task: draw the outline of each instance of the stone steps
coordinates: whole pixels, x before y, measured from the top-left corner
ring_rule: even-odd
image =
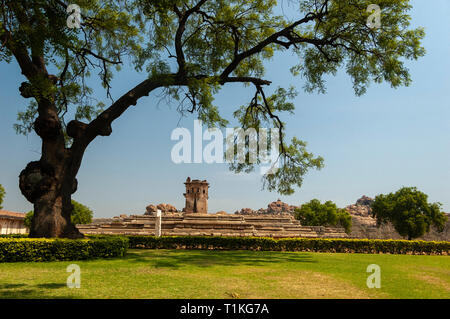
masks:
[[[315,238],[319,237],[338,238],[349,238],[343,229],[318,226],[301,226],[298,220],[296,220],[291,216],[275,216],[265,215],[261,216],[233,215],[184,214],[184,217],[179,214],[162,216],[162,235],[167,236],[173,235],[188,236],[245,236],[268,237],[283,238],[294,237]],[[155,216],[149,215],[132,215],[128,217],[117,219],[110,223],[106,223],[83,225],[77,225],[81,232],[87,234],[112,234],[135,235],[155,235]]]

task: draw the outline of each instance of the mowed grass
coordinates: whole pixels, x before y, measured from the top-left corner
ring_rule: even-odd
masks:
[[[186,250],[130,250],[125,258],[69,262],[23,263],[0,263],[0,298],[259,298],[450,298],[450,256],[383,255],[324,253],[239,251]],[[66,285],[68,274],[65,268],[73,262],[81,267],[81,288],[68,289]],[[378,264],[381,268],[381,288],[367,288],[366,281],[369,274],[366,270],[369,264]]]

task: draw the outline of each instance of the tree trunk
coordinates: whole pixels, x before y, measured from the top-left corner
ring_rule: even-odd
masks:
[[[27,78],[27,82],[23,82],[19,89],[21,95],[25,98],[33,98],[37,104],[37,117],[34,122],[34,131],[42,140],[41,160],[29,163],[19,176],[19,186],[22,193],[34,206],[34,214],[30,231],[30,237],[55,237],[78,238],[84,237],[71,222],[71,215],[73,208],[71,204],[71,195],[76,191],[77,185],[76,177],[86,148],[96,135],[92,134],[89,140],[85,138],[78,142],[76,138],[83,134],[86,125],[82,123],[75,123],[69,131],[69,124],[65,132],[60,116],[61,105],[57,105],[56,91],[63,83],[63,79],[48,73],[45,58],[45,37],[31,37],[31,44],[21,40],[15,41],[9,31],[4,29],[8,41],[2,41],[15,57],[23,74]],[[27,20],[28,15],[19,4],[13,6],[11,1],[11,9],[20,22],[26,26],[32,26]],[[71,148],[66,147],[66,134],[75,140]]]
[[[37,162],[32,162],[27,165],[26,169],[21,172],[20,177],[20,188],[23,194],[30,202],[34,203],[34,214],[29,236],[34,238],[38,237],[55,238],[53,237],[68,238],[80,238],[84,237],[75,226],[71,223],[71,216],[73,208],[71,202],[71,194],[76,191],[76,179],[69,177],[64,168],[64,161],[55,167],[42,161]]]
[[[68,123],[65,132],[62,126],[57,105],[55,104],[56,98],[49,88],[56,86],[59,79],[47,72],[43,55],[43,43],[30,58],[26,49],[19,47],[11,48],[22,71],[30,82],[23,82],[19,90],[24,98],[35,98],[38,105],[38,116],[34,123],[34,129],[36,133],[42,140],[42,155],[40,161],[30,162],[19,176],[19,185],[22,193],[34,206],[34,214],[30,231],[30,237],[54,237],[77,238],[84,237],[71,222],[71,216],[73,208],[71,204],[71,196],[77,189],[76,176],[80,167],[87,146],[98,136],[108,136],[112,133],[111,123],[120,116],[132,105],[136,105],[138,99],[149,94],[153,90],[168,84],[186,85],[186,81],[177,79],[170,74],[167,79],[156,81],[149,79],[142,82],[120,98],[88,124],[75,120]],[[65,134],[73,139],[72,147],[67,148],[65,141]]]
[[[59,193],[55,191],[51,191],[38,199],[34,204],[34,217],[30,231],[30,237],[52,237],[75,238],[82,238],[83,236],[71,222],[72,205],[71,204],[71,195],[67,194]]]
[[[47,237],[80,238],[84,237],[71,222],[71,216],[73,208],[71,204],[71,195],[77,190],[77,182],[75,177],[78,172],[85,149],[84,145],[76,149],[66,148],[64,135],[54,103],[47,99],[39,99],[39,115],[33,124],[36,132],[42,139],[42,153],[40,161],[30,162],[19,176],[19,185],[22,193],[35,207],[29,237]]]

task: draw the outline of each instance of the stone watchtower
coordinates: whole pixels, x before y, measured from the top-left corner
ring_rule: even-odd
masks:
[[[207,214],[208,208],[208,193],[209,183],[205,180],[201,181],[199,180],[191,180],[189,176],[185,182],[186,188],[186,193],[182,194],[185,196],[186,200],[184,212],[189,214],[192,213]]]

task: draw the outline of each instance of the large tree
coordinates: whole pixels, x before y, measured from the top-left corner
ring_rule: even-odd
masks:
[[[428,203],[428,196],[414,187],[404,187],[394,193],[390,193],[386,195],[381,194],[375,197],[374,202],[371,204],[373,216],[377,219],[377,224],[379,225],[391,222],[396,230],[400,235],[408,238],[408,240],[422,236],[430,231],[431,226],[435,227],[437,231],[443,232],[448,217],[442,212],[440,203]]]
[[[407,68],[403,64],[405,59],[416,59],[425,53],[420,43],[424,33],[422,29],[410,29],[408,11],[410,7],[408,0],[377,0],[381,8],[381,27],[366,24],[372,12],[366,10],[373,0],[298,0],[293,18],[276,15],[277,5],[275,0],[170,0],[162,1],[140,0],[76,0],[81,9],[81,28],[68,28],[67,23],[67,2],[58,0],[0,0],[0,61],[16,61],[25,79],[19,88],[21,96],[32,100],[27,109],[19,114],[19,123],[15,126],[19,133],[35,132],[42,140],[41,158],[28,164],[20,175],[20,191],[34,206],[35,216],[29,235],[33,237],[82,237],[71,221],[71,196],[77,189],[76,177],[87,147],[97,137],[111,135],[111,124],[144,96],[157,91],[180,101],[179,112],[192,112],[210,126],[224,126],[227,122],[213,103],[213,96],[225,85],[232,83],[245,83],[254,94],[250,102],[236,109],[235,115],[244,129],[272,125],[280,131],[280,170],[264,176],[263,186],[284,194],[292,194],[294,185],[301,186],[304,174],[310,169],[322,167],[322,158],[314,156],[306,150],[304,142],[294,138],[290,144],[285,139],[285,127],[279,116],[281,111],[293,112],[294,106],[290,100],[296,93],[293,89],[279,88],[270,90],[271,80],[265,77],[264,65],[276,52],[289,50],[298,55],[298,64],[292,66],[291,71],[304,77],[306,91],[325,91],[324,76],[345,69],[352,80],[356,95],[363,94],[370,82],[389,82],[394,88],[411,82]],[[112,76],[119,71],[122,61],[133,61],[142,81],[114,101],[110,93]],[[88,76],[96,72],[106,92],[104,101],[100,101],[87,84]],[[230,167],[236,171],[251,169],[253,163],[236,163]]]

